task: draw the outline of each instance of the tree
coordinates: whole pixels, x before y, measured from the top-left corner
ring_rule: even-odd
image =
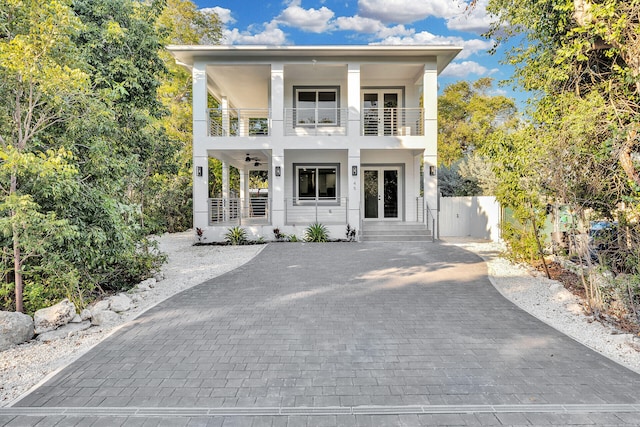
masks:
[[[12,242],[13,274],[15,285],[15,311],[24,311],[23,301],[25,262],[31,257],[42,254],[50,240],[63,238],[73,231],[66,222],[57,218],[54,212],[43,212],[40,206],[28,192],[34,187],[28,183],[49,180],[47,188],[60,191],[75,173],[75,169],[67,164],[68,153],[63,150],[48,150],[44,134],[54,127],[73,119],[80,111],[89,88],[87,74],[82,70],[83,64],[71,39],[81,28],[81,23],[74,14],[68,1],[60,0],[40,1],[28,0],[24,1],[8,0],[0,18],[0,91],[1,117],[0,136],[4,201],[0,206],[3,215],[1,223],[3,234],[10,237]]]
[[[492,135],[501,128],[513,128],[517,123],[515,104],[513,100],[501,95],[490,95],[494,80],[490,78],[482,78],[473,83],[462,81],[454,83],[446,87],[438,100],[438,156],[440,164],[449,167],[455,162],[481,148]]]

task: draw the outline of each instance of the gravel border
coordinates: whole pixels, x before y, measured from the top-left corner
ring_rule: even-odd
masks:
[[[160,250],[168,255],[168,261],[162,268],[163,279],[134,308],[123,315],[119,324],[109,327],[93,327],[68,338],[44,343],[33,340],[0,353],[0,407],[7,406],[85,353],[123,325],[170,296],[230,271],[249,261],[263,249],[265,245],[239,246],[193,246],[194,238],[193,230],[182,233],[166,234],[158,238]],[[521,308],[563,333],[640,374],[640,338],[629,334],[623,334],[594,320],[583,313],[580,300],[555,281],[547,279],[534,270],[514,264],[499,256],[505,250],[502,245],[490,242],[447,238],[444,244],[454,245],[475,253],[486,261],[490,280],[499,292]]]

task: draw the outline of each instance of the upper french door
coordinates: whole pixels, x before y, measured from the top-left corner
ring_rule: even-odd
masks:
[[[362,96],[363,104],[362,108],[363,114],[363,135],[372,135],[376,136],[393,135],[397,135],[399,120],[398,109],[402,104],[402,91],[399,89],[362,90]]]

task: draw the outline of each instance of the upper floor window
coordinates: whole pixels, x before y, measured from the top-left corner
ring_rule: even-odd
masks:
[[[317,88],[301,87],[294,88],[295,96],[296,126],[301,126],[310,125],[314,126],[319,125],[332,125],[334,126],[338,124],[338,111],[339,87],[321,87]]]

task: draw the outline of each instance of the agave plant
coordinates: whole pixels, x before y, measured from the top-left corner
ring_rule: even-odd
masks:
[[[326,227],[322,224],[318,223],[314,223],[309,226],[305,229],[305,241],[310,242],[326,242],[328,239],[328,231]]]
[[[241,245],[247,243],[247,239],[246,230],[239,226],[235,226],[229,229],[225,235],[225,241],[233,245]]]

